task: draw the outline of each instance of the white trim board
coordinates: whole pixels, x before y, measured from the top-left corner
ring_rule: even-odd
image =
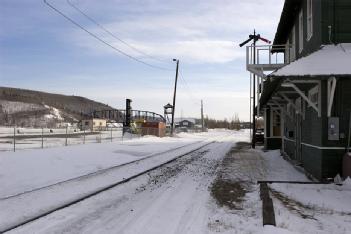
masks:
[[[301,144],[306,146],[316,148],[322,150],[345,150],[345,147],[325,147],[317,146],[305,143],[302,142]]]
[[[291,139],[284,137],[283,139],[288,141],[296,143],[296,140]]]

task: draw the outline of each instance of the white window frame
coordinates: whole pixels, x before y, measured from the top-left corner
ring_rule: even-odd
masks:
[[[290,40],[288,37],[288,39],[285,46],[285,63],[290,63],[291,58],[290,51],[291,53],[290,48]]]
[[[303,49],[304,36],[303,35],[304,30],[303,29],[303,10],[301,10],[299,14],[299,53],[301,53]]]
[[[273,138],[276,137],[282,137],[282,119],[279,113],[278,114],[279,109],[271,109],[271,135]],[[275,135],[274,132],[274,126],[278,126],[280,127],[280,131],[279,134]],[[278,124],[275,117],[279,118],[279,126]]]
[[[290,60],[291,62],[295,60],[296,58],[296,36],[295,29],[296,29],[295,25],[294,25],[291,32],[291,43],[290,52],[291,50],[290,55]]]
[[[308,91],[308,99],[316,105],[316,107],[319,107],[319,86],[316,86],[312,88]],[[314,95],[317,95],[317,100],[315,101],[312,100],[312,96]],[[310,103],[309,105],[308,103],[308,107],[311,107]]]
[[[307,0],[307,12],[306,16],[307,28],[307,40],[308,42],[311,38],[313,34],[313,11],[312,0]]]
[[[298,97],[295,101],[296,110],[295,111],[296,114],[300,113],[301,114],[302,113],[301,98],[302,97]]]
[[[287,113],[288,115],[291,119],[294,118],[294,114],[295,112],[294,107],[292,103],[288,103],[287,106]]]
[[[301,112],[303,119],[304,120],[305,120],[306,106],[306,101],[302,99],[301,102],[301,110],[302,114]]]

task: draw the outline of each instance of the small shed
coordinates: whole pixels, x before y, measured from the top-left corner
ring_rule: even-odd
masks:
[[[192,129],[195,127],[195,120],[191,119],[184,119],[178,122],[178,126],[181,128],[185,128]]]
[[[89,130],[94,131],[105,130],[107,126],[107,122],[106,119],[94,118],[90,118],[92,119],[85,119],[81,121],[81,130]]]
[[[143,135],[153,135],[159,137],[164,137],[166,132],[166,126],[164,122],[144,122],[143,124],[142,122],[141,133]]]

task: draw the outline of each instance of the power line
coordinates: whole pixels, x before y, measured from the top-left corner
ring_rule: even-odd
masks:
[[[158,66],[153,65],[143,61],[121,50],[110,44],[96,35],[85,28],[81,25],[65,14],[56,8],[45,0],[43,0],[43,2],[59,14],[72,23],[99,41],[104,44],[111,48],[117,52],[133,60],[143,64],[150,67],[162,70],[165,70],[170,71],[171,69],[166,68]]]
[[[180,75],[180,79],[184,84],[184,88],[185,88],[188,95],[191,99],[196,100],[195,102],[194,100],[194,104],[198,105],[199,103],[200,105],[200,100],[202,100],[194,96],[186,80],[183,75],[182,71],[179,71]]]
[[[77,11],[84,16],[89,20],[99,27],[104,31],[114,38],[122,43],[133,50],[151,59],[156,60],[161,62],[165,62],[168,60],[162,60],[146,53],[131,45],[125,41],[118,37],[113,33],[98,22],[90,16],[85,12],[75,5],[69,0],[66,0],[69,5]]]

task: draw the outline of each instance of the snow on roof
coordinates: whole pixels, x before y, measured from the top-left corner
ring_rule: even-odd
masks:
[[[186,120],[195,124],[196,120],[195,122],[195,118],[175,118],[175,123],[178,123],[182,121]]]
[[[336,45],[325,45],[319,50],[305,57],[299,59],[285,66],[270,74],[270,76],[305,76],[328,75],[351,75],[351,43],[343,43]]]

